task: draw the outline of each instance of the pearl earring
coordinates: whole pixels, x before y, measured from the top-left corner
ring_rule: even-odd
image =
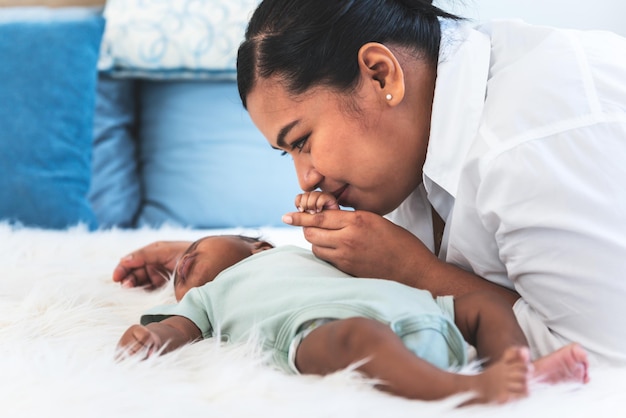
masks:
[[[385,96],[386,100],[390,101],[393,97],[391,94],[388,94]]]

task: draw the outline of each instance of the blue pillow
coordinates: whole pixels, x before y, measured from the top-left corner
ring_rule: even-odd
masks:
[[[140,189],[137,164],[136,125],[136,82],[131,79],[117,79],[101,75],[98,80],[93,137],[93,162],[91,187],[88,195],[99,224],[100,228],[119,227],[132,227],[139,210],[140,198]]]
[[[291,157],[281,157],[280,152],[273,150],[253,124],[240,102],[235,82],[168,81],[142,81],[140,89],[141,117],[139,121],[140,174],[143,187],[143,198],[139,226],[158,226],[165,223],[197,228],[283,226],[281,215],[294,209],[293,201],[299,189]]]
[[[47,228],[63,228],[82,223],[93,229],[98,225],[87,198],[91,174],[92,129],[98,53],[104,22],[101,16],[92,12],[69,9],[21,9],[0,12],[0,219],[20,225]]]

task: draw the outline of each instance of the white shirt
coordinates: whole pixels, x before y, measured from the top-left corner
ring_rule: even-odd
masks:
[[[518,21],[496,21],[476,29],[454,25],[443,33],[427,158],[423,171],[423,186],[387,217],[418,235],[432,250],[431,204],[446,222],[441,257],[495,283],[514,289],[522,296],[513,309],[531,345],[534,356],[544,355],[569,342],[579,342],[587,349],[593,361],[626,364],[626,327],[617,324],[626,316],[626,39],[606,32],[581,32],[528,25]]]

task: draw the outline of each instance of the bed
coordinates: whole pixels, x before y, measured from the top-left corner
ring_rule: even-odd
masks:
[[[286,375],[264,362],[264,357],[253,341],[239,346],[223,346],[212,340],[205,340],[164,356],[146,361],[114,361],[116,342],[129,325],[137,322],[141,313],[154,305],[174,302],[173,291],[169,285],[160,290],[124,289],[111,281],[111,273],[119,258],[131,250],[156,240],[171,239],[194,239],[206,234],[251,233],[265,237],[277,244],[289,243],[306,246],[299,231],[282,228],[239,228],[200,230],[167,227],[127,230],[115,229],[91,231],[82,226],[62,231],[13,227],[5,224],[0,227],[0,251],[5,272],[0,284],[0,412],[5,417],[194,417],[209,416],[242,417],[254,416],[293,417],[442,417],[489,416],[526,417],[530,416],[623,417],[623,394],[626,389],[626,370],[591,368],[591,383],[583,387],[576,385],[546,386],[534,384],[530,398],[502,406],[475,406],[456,410],[457,398],[434,402],[411,401],[383,394],[372,387],[372,383],[350,370],[323,377]]]
[[[269,149],[240,107],[234,82],[232,55],[209,60],[213,65],[175,61],[172,57],[141,64],[115,49],[117,35],[133,46],[132,39],[133,16],[154,16],[139,7],[153,3],[163,7],[195,7],[199,1],[151,2],[127,1],[135,13],[120,14],[116,1],[109,1],[103,18],[101,7],[42,10],[0,10],[0,131],[0,260],[6,272],[0,282],[0,415],[8,417],[153,417],[186,416],[360,417],[569,416],[623,416],[626,369],[592,367],[589,385],[533,386],[530,398],[502,406],[475,406],[457,409],[460,397],[433,402],[411,401],[379,392],[371,382],[349,369],[325,377],[285,375],[267,363],[254,340],[236,346],[205,340],[159,358],[118,362],[114,355],[118,338],[148,307],[175,301],[170,284],[159,290],[124,289],[110,279],[118,259],[130,251],[157,240],[191,240],[210,234],[248,233],[261,236],[278,245],[291,244],[308,247],[299,229],[282,225],[280,215],[292,209],[292,200],[298,189],[290,160]],[[255,1],[223,2],[221,10],[241,25]],[[117,27],[109,23],[123,16]]]

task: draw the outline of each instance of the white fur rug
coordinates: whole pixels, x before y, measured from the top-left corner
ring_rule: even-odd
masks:
[[[26,417],[271,417],[276,418],[313,417],[494,417],[613,417],[626,416],[623,399],[626,388],[626,369],[591,369],[591,383],[585,386],[535,386],[529,399],[502,406],[475,406],[455,410],[455,398],[437,402],[410,401],[381,393],[354,372],[346,371],[322,378],[309,376],[287,376],[263,364],[263,357],[252,343],[242,346],[220,346],[210,339],[153,360],[116,362],[113,356],[116,343],[124,330],[138,319],[142,312],[153,305],[174,301],[170,287],[154,292],[124,289],[111,281],[111,273],[119,258],[134,249],[159,239],[194,239],[209,233],[223,233],[232,231],[195,231],[166,228],[155,230],[87,232],[79,228],[64,232],[12,228],[0,224],[0,259],[4,272],[0,282],[0,416],[13,418]],[[294,243],[306,246],[299,231],[292,229],[263,229],[258,231],[276,244]]]

